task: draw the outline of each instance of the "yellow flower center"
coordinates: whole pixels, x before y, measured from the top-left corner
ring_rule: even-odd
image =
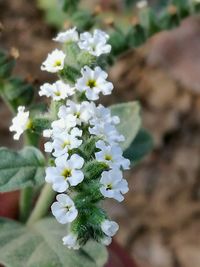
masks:
[[[58,67],[61,66],[61,62],[62,61],[59,60],[55,61],[54,66],[54,67]]]
[[[66,206],[64,207],[67,211],[68,212],[70,210],[71,206]]]
[[[71,169],[65,169],[62,173],[62,177],[63,175],[65,179],[66,179],[71,176]]]
[[[62,146],[62,148],[64,148],[69,145],[70,145],[70,141],[68,140],[69,141],[65,141]]]
[[[80,118],[80,112],[75,112],[74,115],[78,118]]]
[[[58,91],[56,91],[55,94],[56,96],[60,96],[62,94]]]
[[[88,86],[91,88],[94,88],[96,85],[96,81],[94,80],[88,80],[87,85]]]
[[[106,187],[106,189],[107,191],[112,189],[112,185],[110,184],[109,183]]]
[[[29,119],[26,124],[26,129],[31,129],[33,125],[32,121]]]
[[[112,160],[112,156],[108,154],[106,154],[104,158],[106,158],[104,159],[109,161]]]

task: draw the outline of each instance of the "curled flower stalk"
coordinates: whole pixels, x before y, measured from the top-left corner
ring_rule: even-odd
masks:
[[[108,81],[108,75],[101,65],[101,60],[111,51],[111,47],[107,42],[109,37],[104,31],[96,30],[92,33],[87,32],[80,34],[74,28],[58,34],[53,40],[64,45],[62,50],[56,49],[48,54],[47,58],[42,64],[41,69],[52,73],[57,73],[59,79],[53,84],[46,83],[40,87],[39,95],[51,98],[51,106],[55,109],[50,111],[52,118],[50,126],[43,131],[43,136],[49,139],[45,144],[45,151],[49,154],[51,165],[46,168],[46,182],[51,185],[53,190],[57,193],[56,200],[51,206],[51,210],[57,221],[68,226],[68,234],[63,237],[63,244],[69,248],[78,249],[91,239],[106,245],[110,244],[119,227],[117,223],[111,220],[102,207],[102,201],[106,198],[112,198],[120,202],[124,199],[124,194],[128,192],[128,185],[122,174],[123,170],[129,169],[130,161],[124,158],[120,143],[124,141],[124,137],[117,130],[116,125],[120,123],[118,116],[112,116],[109,108],[95,102],[102,95],[111,95],[114,85]],[[21,107],[11,129],[17,133],[17,138],[27,129],[29,113],[25,113]],[[22,123],[15,124],[23,115],[25,118]],[[31,127],[35,127],[33,119]]]

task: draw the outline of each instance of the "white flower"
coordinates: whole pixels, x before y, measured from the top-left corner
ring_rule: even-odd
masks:
[[[108,124],[110,123],[98,122],[100,123],[96,123],[93,127],[89,127],[89,130],[90,134],[95,135],[112,145],[113,145],[119,142],[123,142],[125,140],[124,136],[119,134],[114,125]]]
[[[101,140],[100,140],[96,143],[96,147],[100,149],[100,151],[95,153],[95,157],[97,161],[104,162],[111,168],[115,168],[116,167],[120,168],[121,167],[124,169],[129,169],[130,165],[130,161],[129,160],[124,158],[122,154],[123,154],[122,150],[119,146],[115,145],[111,146],[106,146],[104,142]]]
[[[59,80],[52,84],[46,83],[40,87],[39,95],[42,96],[53,97],[51,98],[55,101],[58,101],[62,99],[64,99],[74,94],[74,88],[71,87],[67,84],[66,84],[60,80]]]
[[[136,5],[138,9],[140,9],[144,8],[148,6],[148,1],[144,0],[142,0],[138,2],[137,3]]]
[[[107,123],[111,124],[116,125],[120,123],[120,120],[118,116],[111,116],[111,112],[109,108],[107,108],[100,104],[96,107],[94,104],[93,111],[93,117],[90,121],[91,126],[92,125],[95,125],[103,123]]]
[[[110,95],[113,88],[113,84],[110,82],[106,81],[108,74],[105,72],[99,67],[95,67],[95,69],[93,70],[87,66],[81,69],[82,77],[77,80],[76,87],[80,92],[85,92],[86,97],[90,100],[95,100],[99,99],[99,92],[103,93],[103,95]]]
[[[45,145],[45,151],[48,152],[52,152],[54,149],[53,156],[58,157],[68,153],[71,150],[75,148],[77,148],[82,144],[82,140],[81,140],[76,137],[81,137],[82,135],[82,130],[80,130],[76,127],[72,129],[70,133],[68,133],[62,132],[62,133],[57,135],[52,143],[51,142],[47,142]]]
[[[63,240],[63,244],[65,245],[70,249],[74,249],[76,250],[80,248],[80,247],[77,240],[77,235],[73,234],[75,233],[71,233],[61,239]]]
[[[84,177],[84,173],[80,170],[83,166],[84,162],[83,158],[76,154],[73,154],[69,160],[68,159],[67,160],[68,156],[67,154],[55,159],[55,161],[56,167],[48,167],[46,170],[46,176],[45,178],[46,182],[51,183],[54,191],[61,193],[65,191],[69,188],[70,185],[75,186],[83,181]]]
[[[64,224],[74,221],[78,214],[78,212],[73,201],[72,200],[68,195],[64,194],[59,194],[56,196],[56,200],[58,200],[52,204],[51,209],[52,213],[56,218],[59,223]]]
[[[109,35],[104,32],[100,30],[94,30],[93,35],[91,33],[87,32],[80,34],[80,40],[78,43],[78,44],[81,50],[82,49],[88,51],[91,55],[99,57],[101,54],[105,54],[110,53],[111,49],[111,45],[107,44],[107,40],[109,39]]]
[[[124,179],[122,179],[122,173],[120,170],[116,169],[112,169],[112,170],[103,172],[100,180],[101,188],[100,186],[100,191],[104,197],[113,198],[120,202],[124,200],[123,194],[127,193],[129,189],[128,188],[128,184],[126,180]]]
[[[53,38],[53,40],[58,42],[62,43],[77,42],[79,38],[78,33],[76,29],[76,27],[72,28],[64,32],[57,33],[59,34],[55,37],[57,38]]]
[[[116,222],[108,220],[104,220],[101,224],[101,228],[104,233],[108,236],[111,237],[115,235],[119,228],[119,226]]]
[[[101,243],[106,246],[110,245],[112,241],[112,238],[108,236],[106,236],[101,239]]]
[[[17,132],[14,135],[14,140],[19,140],[20,137],[23,132],[30,127],[31,124],[29,118],[29,111],[25,112],[25,107],[23,106],[19,106],[18,108],[18,112],[16,116],[12,119],[12,124],[9,129],[12,132]]]
[[[54,139],[57,135],[58,135],[64,132],[67,133],[74,127],[76,126],[76,120],[75,116],[68,114],[70,115],[68,115],[64,117],[60,117],[60,119],[52,122],[51,127],[52,125],[52,135]],[[58,116],[59,118],[59,113]]]
[[[52,73],[55,73],[63,69],[64,65],[64,61],[66,56],[61,50],[55,49],[52,53],[48,54],[48,56],[46,60],[42,63],[41,70],[45,70]]]
[[[61,106],[59,110],[58,115],[60,118],[64,118],[70,115],[74,116],[77,125],[81,125],[81,123],[88,123],[88,122],[92,115],[91,111],[92,109],[92,104],[86,101],[85,101],[80,104],[78,104],[70,100],[68,100],[66,106]]]

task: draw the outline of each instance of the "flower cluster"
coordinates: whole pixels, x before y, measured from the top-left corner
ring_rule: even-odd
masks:
[[[98,203],[106,197],[122,201],[124,198],[123,194],[128,193],[128,185],[126,181],[122,176],[122,171],[128,169],[130,164],[129,160],[125,159],[119,143],[124,141],[124,136],[120,135],[115,126],[121,122],[117,116],[112,116],[110,110],[102,105],[94,102],[99,99],[100,95],[110,95],[113,89],[113,84],[107,80],[108,75],[97,63],[101,55],[109,53],[112,47],[107,43],[109,37],[105,32],[98,30],[94,30],[93,34],[86,32],[79,35],[75,27],[65,32],[61,32],[53,40],[63,44],[63,50],[55,49],[42,64],[41,69],[49,72],[58,74],[59,80],[52,84],[46,83],[40,87],[39,95],[49,97],[54,105],[54,117],[50,128],[44,130],[43,135],[50,140],[45,143],[45,151],[51,154],[53,164],[47,168],[45,180],[52,185],[53,190],[58,193],[56,199],[51,208],[53,214],[59,223],[69,225],[69,234],[63,238],[63,243],[70,248],[77,249],[84,244],[90,239],[94,239],[106,245],[110,244],[119,227],[116,222],[109,220],[108,216]],[[28,122],[28,113],[24,113],[24,108],[21,107],[17,116],[13,121],[13,125],[10,130],[16,131],[16,139],[25,130]],[[92,57],[92,63],[81,66],[76,61],[82,52],[83,57],[81,62],[88,61],[88,57]],[[67,80],[66,73],[73,70],[71,76],[76,68],[75,76],[71,80]],[[75,62],[69,62],[72,57]],[[69,53],[75,53],[73,56]]]

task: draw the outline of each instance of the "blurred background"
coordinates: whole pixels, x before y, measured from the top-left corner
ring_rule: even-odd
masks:
[[[26,81],[33,84],[35,88],[47,81],[51,81],[53,76],[40,70],[41,63],[47,55],[56,45],[51,39],[56,35],[57,31],[75,24],[80,28],[89,29],[93,18],[97,26],[109,31],[114,32],[112,41],[114,46],[114,54],[110,61],[109,76],[115,87],[113,95],[103,100],[106,105],[126,101],[139,100],[141,104],[143,125],[152,134],[154,142],[154,149],[145,158],[130,171],[126,173],[130,189],[123,204],[117,204],[113,201],[109,201],[105,204],[113,219],[118,221],[121,229],[115,239],[126,249],[141,267],[200,267],[200,261],[200,128],[200,18],[198,14],[199,1],[177,1],[140,1],[140,6],[136,1],[128,0],[107,0],[103,1],[91,0],[81,1],[79,9],[85,12],[78,14],[75,6],[68,10],[68,5],[64,6],[61,0],[48,1],[44,0],[33,1],[19,0],[0,0],[0,48],[9,51],[17,60],[15,74],[24,77]],[[1,100],[0,105],[0,145],[15,148],[20,147],[20,142],[12,142],[12,135],[7,131],[11,123],[11,113]],[[133,28],[138,38],[136,42],[131,39]],[[145,31],[140,27],[139,18],[146,27]],[[75,0],[70,2],[75,5],[80,1]],[[144,22],[147,17],[149,22]]]

